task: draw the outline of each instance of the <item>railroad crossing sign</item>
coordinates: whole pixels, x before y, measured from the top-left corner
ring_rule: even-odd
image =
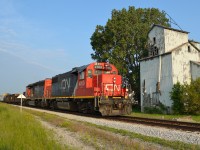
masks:
[[[22,99],[23,99],[27,98],[22,94],[21,94],[16,98],[21,98],[21,109],[20,109],[22,112]]]

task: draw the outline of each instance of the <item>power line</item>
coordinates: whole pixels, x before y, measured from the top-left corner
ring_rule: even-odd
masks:
[[[170,26],[172,24],[176,25],[179,29],[183,31],[182,29],[178,24],[177,22],[176,24],[176,22],[167,12],[163,11],[169,18]]]

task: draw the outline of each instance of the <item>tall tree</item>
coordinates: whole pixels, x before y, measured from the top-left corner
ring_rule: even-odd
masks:
[[[164,12],[160,12],[158,9],[152,8],[145,9],[141,8],[136,9],[134,6],[130,6],[127,11],[124,7],[122,10],[113,9],[111,19],[108,20],[105,26],[97,25],[95,31],[91,37],[91,44],[94,51],[91,55],[92,59],[93,59],[99,62],[104,61],[109,62],[115,65],[118,69],[120,73],[124,77],[128,80],[131,85],[132,89],[135,93],[135,99],[140,101],[140,76],[139,61],[142,57],[147,56],[147,42],[148,38],[147,35],[150,29],[153,24],[158,24],[166,26],[170,26],[169,21],[166,17]]]

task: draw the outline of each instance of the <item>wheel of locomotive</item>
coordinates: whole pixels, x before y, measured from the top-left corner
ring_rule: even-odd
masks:
[[[126,104],[125,106],[124,104],[124,111],[123,109],[124,113],[129,114],[130,114],[132,110],[132,106],[130,104]]]
[[[38,100],[37,103],[37,107],[41,107],[41,100]]]
[[[112,112],[112,106],[108,105],[103,105],[101,106],[100,106],[99,110],[103,117],[104,116],[109,116]]]
[[[53,99],[50,103],[50,109],[54,110],[57,109],[57,102],[54,100]]]

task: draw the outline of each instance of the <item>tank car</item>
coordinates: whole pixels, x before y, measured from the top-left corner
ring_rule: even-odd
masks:
[[[100,112],[104,116],[123,115],[131,113],[132,109],[132,101],[129,95],[129,89],[123,85],[122,76],[118,74],[118,71],[114,65],[107,63],[102,62],[100,63],[91,63],[91,64],[73,68],[72,70],[62,74],[57,75],[49,79],[44,80],[31,84],[26,87],[26,104],[29,105],[52,108],[53,109],[62,109],[82,112],[85,113],[89,113]]]

